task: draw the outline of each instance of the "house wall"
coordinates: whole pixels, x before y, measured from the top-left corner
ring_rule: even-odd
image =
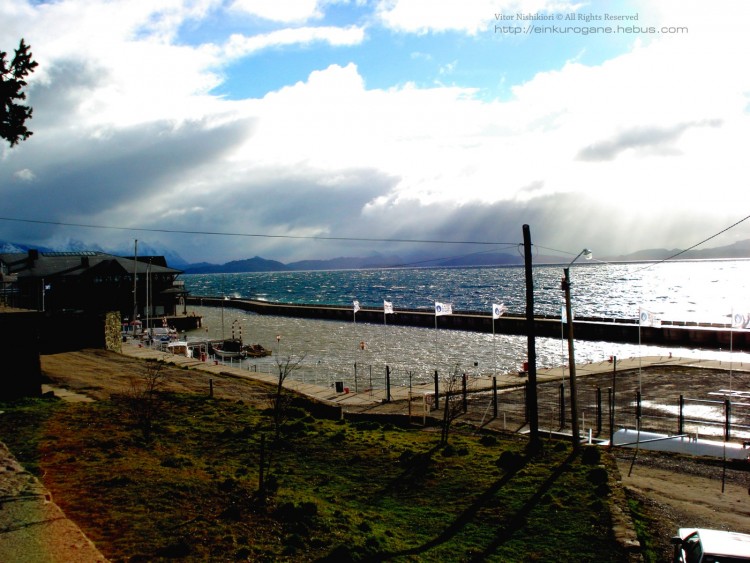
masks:
[[[34,312],[24,313],[13,312],[0,314],[0,340],[4,344],[6,356],[12,356],[12,360],[5,359],[4,366],[0,373],[0,400],[14,400],[24,397],[34,397],[41,396],[41,369],[39,355],[41,333],[42,315]]]

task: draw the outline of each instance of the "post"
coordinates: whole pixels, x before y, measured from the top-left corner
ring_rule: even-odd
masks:
[[[610,443],[611,443],[613,436],[615,424],[616,410],[616,380],[617,358],[616,356],[613,356],[613,370],[612,377],[611,400],[610,425],[610,435],[611,433]]]
[[[495,420],[498,415],[498,405],[497,382],[497,377],[493,375],[492,391],[493,390],[493,413]]]
[[[679,397],[679,403],[678,426],[678,434],[684,434],[684,396],[681,394]]]
[[[576,369],[575,361],[571,298],[570,295],[570,286],[569,267],[564,269],[563,288],[565,294],[567,322],[567,328],[569,359],[570,399],[571,413],[572,441],[573,449],[578,450],[580,446],[577,400]]]
[[[564,385],[562,382],[559,386],[559,408],[560,412],[559,417],[560,428],[562,429],[565,428],[565,404],[564,389]]]
[[[642,415],[641,404],[641,392],[637,390],[636,395],[636,418],[639,423],[639,428],[640,426],[640,420]]]
[[[390,368],[387,364],[386,367],[386,402],[390,402],[391,400],[390,385]]]
[[[596,402],[597,400],[596,418],[597,436],[601,435],[602,425],[602,397],[601,388],[597,386],[596,391]]]
[[[536,362],[534,304],[534,296],[530,229],[528,225],[523,225],[524,255],[526,291],[526,324],[528,359],[529,365],[527,391],[527,401],[529,425],[529,445],[533,451],[541,446],[539,436]]]
[[[725,399],[725,424],[724,441],[729,441],[731,436],[731,403],[729,399]]]
[[[209,380],[209,397],[212,398],[213,398],[214,395],[213,390],[213,380],[211,377]]]
[[[438,410],[439,408],[439,383],[438,370],[435,370],[434,375],[434,399],[435,409]]]
[[[612,448],[614,440],[614,400],[613,389],[609,387],[608,391],[609,411],[609,447]]]
[[[466,373],[462,373],[462,401],[463,413],[467,413],[468,408],[467,399],[467,378]]]

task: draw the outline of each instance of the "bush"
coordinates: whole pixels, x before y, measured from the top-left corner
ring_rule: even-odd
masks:
[[[583,448],[581,460],[583,464],[590,465],[599,465],[601,458],[601,452],[598,446],[587,446]]]
[[[480,444],[486,447],[488,447],[495,446],[498,442],[496,436],[492,435],[483,435],[480,439]]]
[[[523,461],[523,457],[519,454],[511,450],[507,450],[502,452],[497,462],[498,467],[507,472],[516,470],[521,466]]]

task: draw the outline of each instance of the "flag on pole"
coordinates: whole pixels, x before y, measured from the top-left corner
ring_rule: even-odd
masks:
[[[561,308],[561,321],[563,324],[568,323],[566,306],[564,304]],[[575,313],[571,308],[571,319],[574,320],[575,318]]]
[[[435,302],[435,315],[438,316],[444,315],[448,315],[452,314],[452,303],[445,303]]]
[[[507,313],[507,307],[503,304],[493,304],[492,311],[493,319],[497,319],[501,317],[506,311]]]
[[[386,301],[384,299],[384,314],[394,314],[393,306],[392,302]]]
[[[640,308],[639,319],[639,326],[646,326],[661,327],[661,320],[655,316],[652,312],[642,308]]]
[[[360,309],[360,304],[358,300],[354,300],[353,303],[353,307],[354,313],[358,312]]]
[[[746,329],[750,328],[750,314],[733,313],[732,320],[732,328],[741,328]]]

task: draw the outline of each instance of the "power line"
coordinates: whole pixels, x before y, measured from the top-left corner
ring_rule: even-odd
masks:
[[[458,241],[446,240],[383,238],[318,236],[310,235],[279,235],[267,234],[184,230],[131,227],[111,226],[84,224],[0,217],[0,221],[10,221],[26,223],[85,228],[162,233],[220,236],[229,236],[236,237],[314,240],[341,241],[368,242],[401,243],[439,244],[472,245],[502,245],[517,246],[517,242],[479,241]]]

